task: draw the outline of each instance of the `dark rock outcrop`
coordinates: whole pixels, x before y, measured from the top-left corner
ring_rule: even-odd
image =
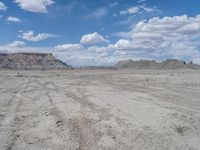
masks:
[[[14,53],[12,54],[0,54],[0,69],[14,69],[33,70],[43,70],[60,69],[72,69],[72,67],[55,58],[51,53]]]
[[[175,59],[169,59],[165,61],[159,63],[159,62],[147,60],[134,61],[130,59],[131,60],[126,60],[120,61],[114,66],[118,69],[127,69],[144,70],[167,70],[184,69],[196,69],[196,70],[200,69],[200,65],[195,64],[191,63],[186,63],[186,62]]]

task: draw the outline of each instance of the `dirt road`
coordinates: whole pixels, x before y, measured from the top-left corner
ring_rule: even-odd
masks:
[[[85,71],[48,71],[44,72],[34,71],[0,71],[0,150],[85,150],[169,150],[200,150],[200,71],[99,71]]]

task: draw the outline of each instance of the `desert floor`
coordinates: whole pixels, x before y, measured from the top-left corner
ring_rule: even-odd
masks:
[[[0,150],[100,150],[196,150],[200,150],[200,71],[128,71],[124,70],[122,71],[22,71],[0,71]]]

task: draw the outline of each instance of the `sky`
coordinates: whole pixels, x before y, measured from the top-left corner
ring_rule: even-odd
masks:
[[[192,62],[200,64],[200,2],[197,0],[124,0],[0,0],[0,53],[35,52],[54,53],[52,54],[66,63],[74,66],[101,65],[112,65],[121,60],[131,59],[136,60],[154,60],[161,61],[167,59],[180,59],[188,62]]]

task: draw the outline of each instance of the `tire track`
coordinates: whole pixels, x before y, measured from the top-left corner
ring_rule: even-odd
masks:
[[[46,92],[46,94],[50,103],[52,108],[50,114],[54,116],[58,121],[60,130],[64,131],[66,127],[70,130],[71,134],[70,133],[71,139],[72,141],[76,141],[77,145],[77,150],[82,150],[95,149],[96,146],[101,137],[105,135],[105,134],[111,137],[116,143],[120,143],[121,141],[115,137],[117,137],[117,135],[118,131],[109,127],[106,127],[105,131],[100,131],[99,132],[98,127],[102,122],[111,120],[115,120],[119,126],[123,127],[123,128],[127,127],[127,124],[122,120],[116,116],[111,115],[108,110],[104,109],[106,108],[101,108],[88,100],[88,98],[92,95],[90,94],[85,94],[88,93],[86,89],[81,87],[80,85],[76,85],[78,95],[73,92],[69,91],[71,90],[66,90],[59,87],[53,82],[46,82],[42,84],[44,85],[42,85]],[[59,92],[65,95],[66,97],[71,99],[79,103],[81,106],[80,114],[76,117],[75,117],[68,119],[67,120],[65,116],[66,114],[59,109],[50,93],[51,90],[56,92],[57,93]],[[87,113],[91,113],[99,115],[98,116],[99,120],[95,120],[91,119],[88,118]],[[52,88],[47,88],[50,86]]]
[[[21,89],[17,92],[13,98],[13,102],[11,104],[8,114],[4,120],[2,124],[2,128],[3,127],[5,131],[10,131],[9,136],[9,141],[7,141],[7,144],[3,146],[3,149],[8,150],[12,150],[15,144],[15,143],[19,137],[19,135],[17,133],[19,127],[20,121],[19,119],[18,121],[18,112],[23,102],[23,93],[28,86],[30,78],[25,78],[25,80]]]

